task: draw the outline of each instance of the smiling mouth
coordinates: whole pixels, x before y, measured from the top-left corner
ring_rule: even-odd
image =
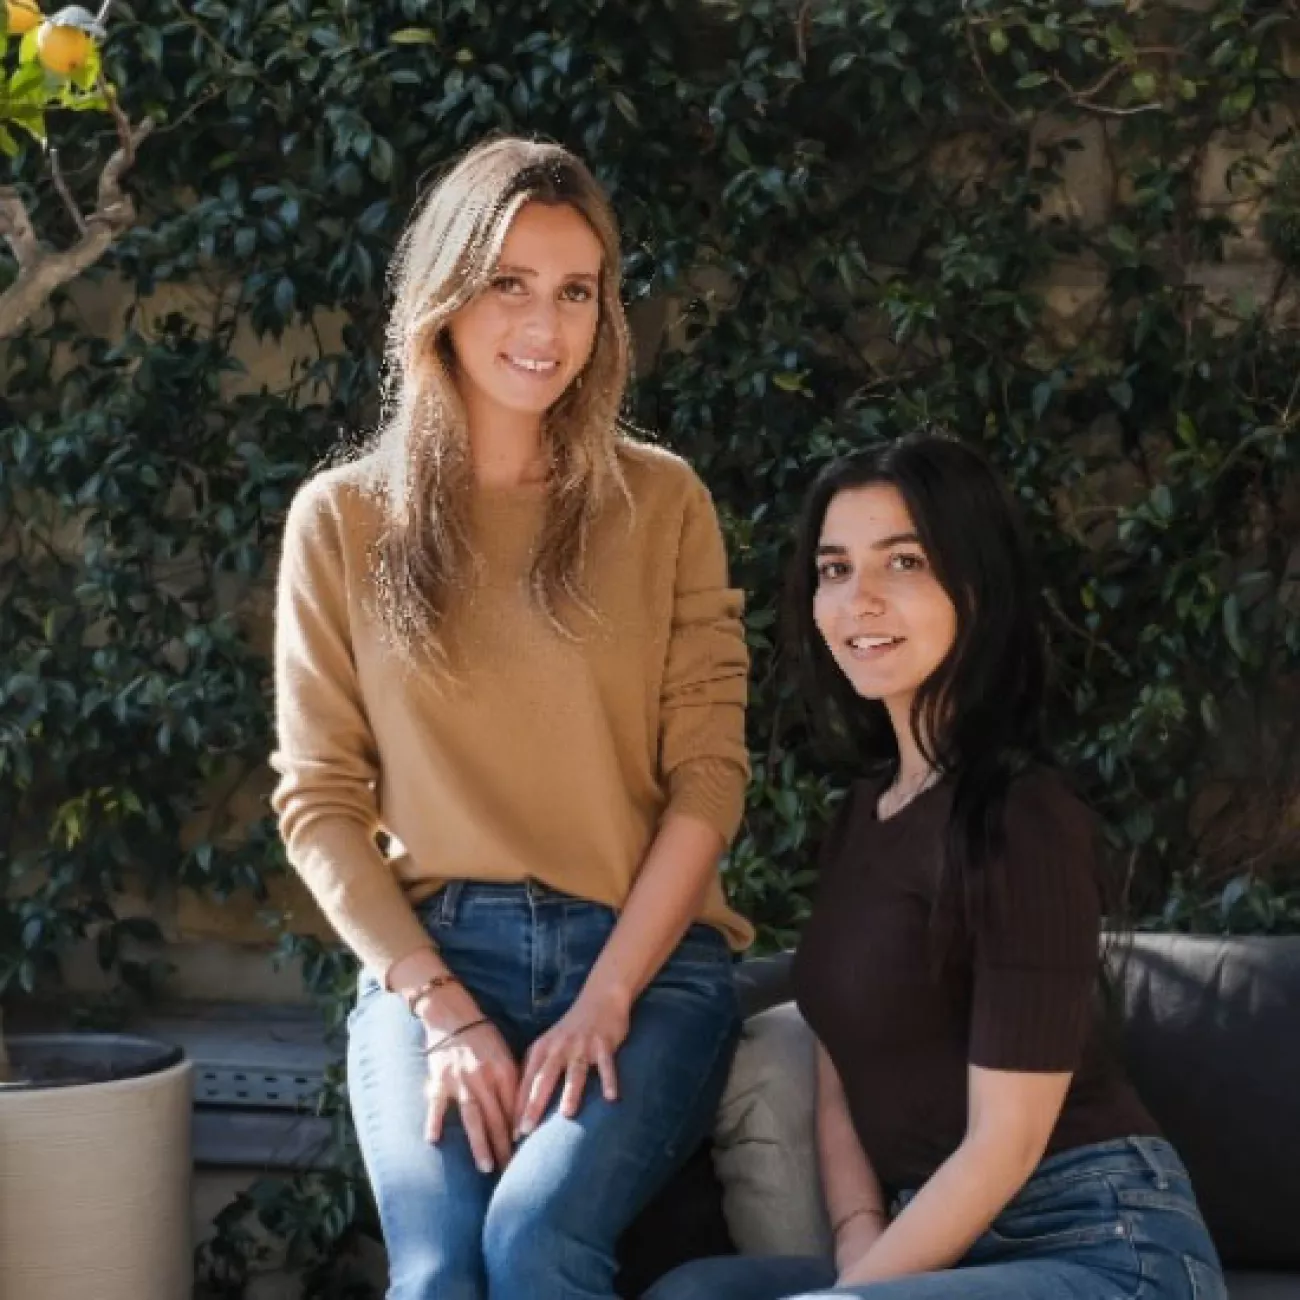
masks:
[[[550,377],[559,371],[561,363],[557,360],[522,357],[513,356],[509,354],[502,354],[502,359],[513,368],[525,374],[536,377]]]
[[[903,643],[904,638],[887,636],[864,636],[848,638],[847,645],[854,657],[870,659],[880,657]]]

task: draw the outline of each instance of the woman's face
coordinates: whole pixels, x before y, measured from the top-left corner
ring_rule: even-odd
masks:
[[[814,599],[814,620],[836,663],[860,696],[884,702],[894,716],[905,716],[915,694],[948,654],[957,633],[956,611],[950,597],[934,575],[901,494],[889,484],[876,484],[839,491],[831,500],[823,520],[816,556],[817,576]]]
[[[599,319],[599,279],[602,267],[602,244],[584,217],[571,206],[528,202],[514,218],[507,233],[490,285],[453,316],[448,327],[457,363],[456,381],[469,410],[483,415],[495,412],[541,416],[554,404],[583,369],[592,353]]]

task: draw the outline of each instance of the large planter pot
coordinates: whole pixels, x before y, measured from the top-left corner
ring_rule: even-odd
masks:
[[[17,1035],[8,1040],[9,1065],[0,1084],[0,1296],[14,1300],[188,1300],[192,1289],[190,1229],[191,1068],[178,1047],[127,1035],[69,1034]]]

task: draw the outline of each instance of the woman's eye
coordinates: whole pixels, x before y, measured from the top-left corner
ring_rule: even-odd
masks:
[[[592,291],[588,286],[580,284],[574,284],[564,287],[563,296],[569,301],[583,303],[591,301],[594,295]]]
[[[827,561],[818,565],[816,571],[819,582],[833,581],[846,575],[848,571],[848,565],[841,561]]]
[[[924,557],[915,554],[905,553],[899,553],[890,557],[889,565],[893,570],[908,572],[923,570],[925,566]]]
[[[506,294],[513,294],[522,290],[522,282],[519,277],[507,275],[498,277],[492,281],[493,289]]]

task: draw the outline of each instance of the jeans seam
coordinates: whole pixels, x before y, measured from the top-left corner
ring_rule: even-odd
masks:
[[[1203,1286],[1204,1274],[1213,1274],[1213,1270],[1203,1262],[1185,1252],[1181,1254],[1184,1270],[1189,1280],[1193,1300],[1216,1300],[1226,1294],[1226,1287],[1218,1277],[1210,1287]]]
[[[1149,1282],[1145,1258],[1142,1251],[1138,1248],[1132,1216],[1125,1211],[1115,1179],[1108,1175],[1103,1175],[1103,1180],[1109,1190],[1116,1219],[1121,1228],[1123,1238],[1128,1244],[1133,1264],[1135,1265],[1136,1283],[1132,1290],[1127,1294],[1126,1300],[1138,1300]]]

